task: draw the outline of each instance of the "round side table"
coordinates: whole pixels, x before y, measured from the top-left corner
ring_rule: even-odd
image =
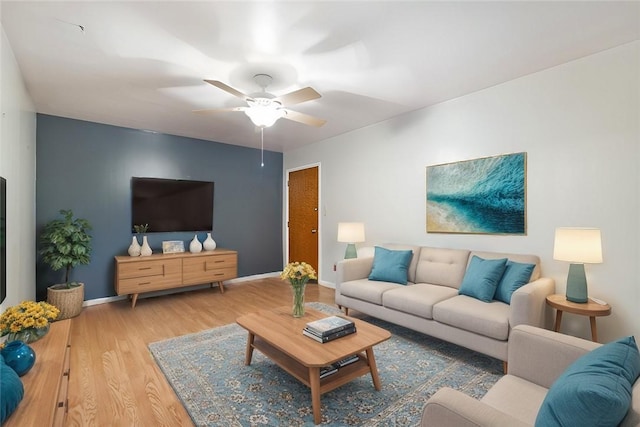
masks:
[[[599,304],[590,299],[585,303],[575,303],[567,300],[564,294],[556,294],[547,296],[546,303],[557,310],[554,328],[554,331],[558,332],[560,328],[563,312],[567,312],[585,316],[589,316],[592,337],[592,341],[596,342],[598,341],[596,323],[596,317],[601,316],[608,316],[611,312],[611,308],[609,304]]]

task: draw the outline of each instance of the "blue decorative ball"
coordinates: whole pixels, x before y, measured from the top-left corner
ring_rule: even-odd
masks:
[[[19,376],[23,376],[25,374],[34,366],[36,359],[35,353],[31,347],[21,341],[13,341],[6,344],[6,345],[0,352],[2,355],[6,364],[14,370]]]

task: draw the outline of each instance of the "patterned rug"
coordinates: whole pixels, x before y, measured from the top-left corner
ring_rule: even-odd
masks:
[[[244,366],[247,332],[235,323],[221,327],[150,344],[151,353],[197,426],[313,426],[310,390],[269,360],[258,351],[254,352],[251,366]],[[322,426],[415,426],[419,424],[423,405],[431,395],[444,386],[452,387],[479,399],[502,375],[502,362],[476,352],[370,317],[362,316],[364,320],[389,330],[392,334],[392,338],[374,347],[383,390],[375,391],[369,374],[321,396]],[[320,303],[309,303],[309,307],[331,314],[340,314],[336,308]]]

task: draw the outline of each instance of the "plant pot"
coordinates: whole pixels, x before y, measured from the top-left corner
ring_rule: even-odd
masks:
[[[57,307],[60,311],[60,313],[56,320],[61,320],[74,317],[80,314],[84,300],[84,284],[79,282],[79,286],[68,288],[64,285],[54,285],[47,288],[47,302]]]

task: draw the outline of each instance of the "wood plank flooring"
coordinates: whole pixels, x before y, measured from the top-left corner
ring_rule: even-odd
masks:
[[[278,278],[269,278],[252,281],[227,284],[223,295],[217,287],[149,298],[140,298],[134,310],[127,300],[87,307],[72,321],[71,338],[71,373],[70,377],[68,426],[193,426],[190,418],[153,359],[147,347],[149,343],[232,323],[240,315],[254,311],[292,304],[292,295],[289,285]],[[317,301],[334,305],[334,290],[315,284],[307,284],[306,302]]]

